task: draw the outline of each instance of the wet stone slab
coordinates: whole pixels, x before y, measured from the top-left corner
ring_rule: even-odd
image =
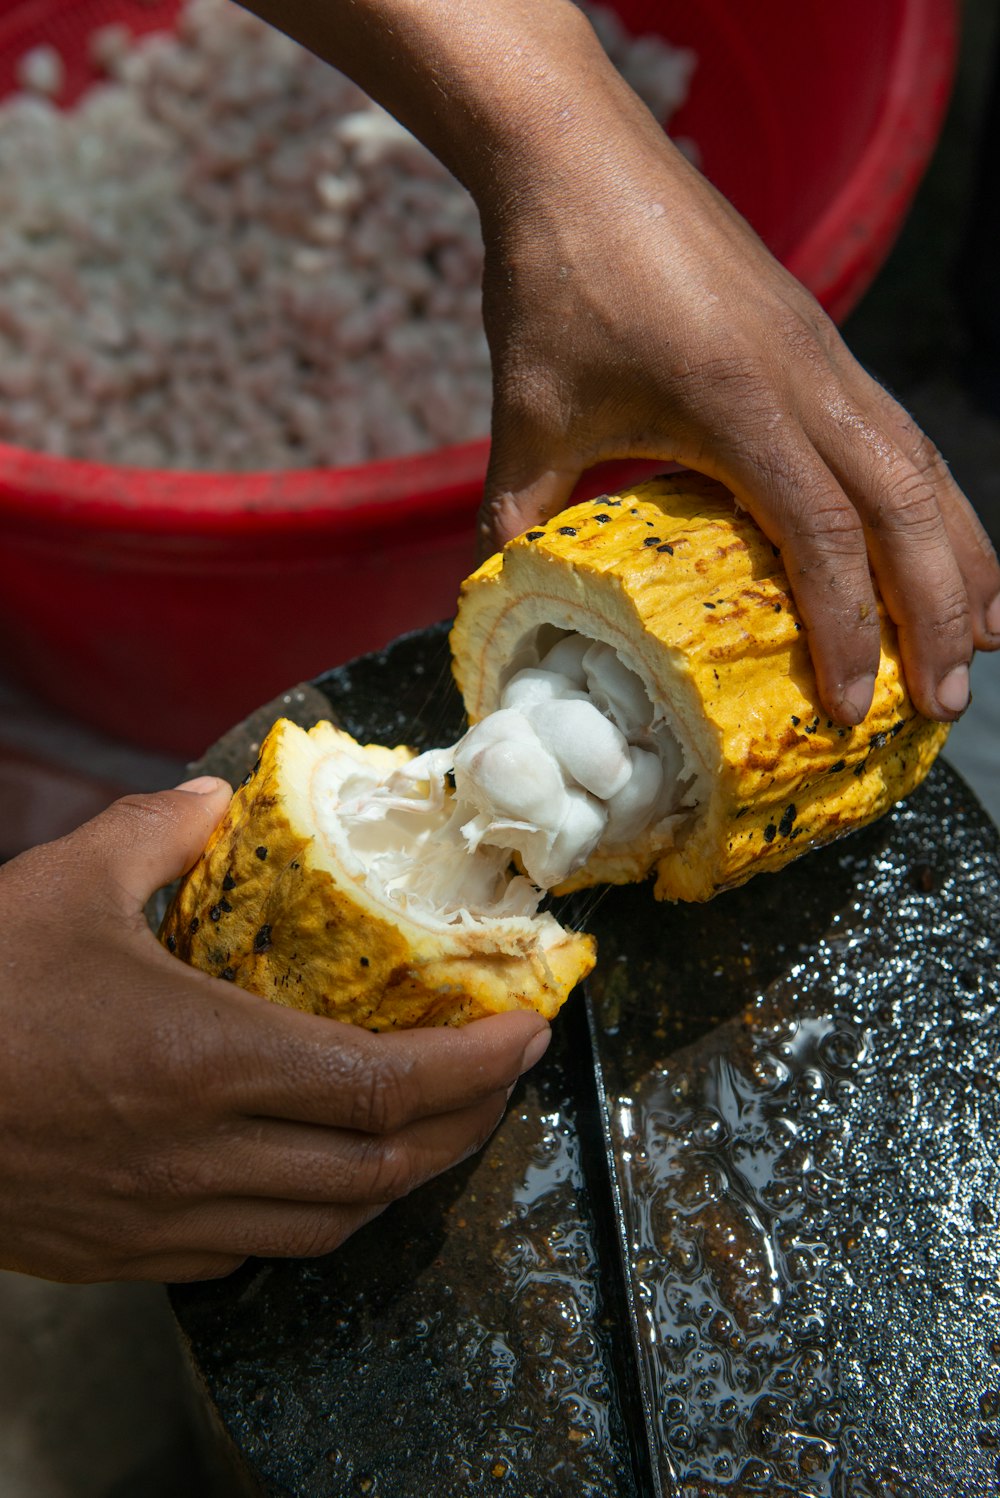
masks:
[[[576,897],[567,915],[597,933],[601,959],[586,992],[566,1006],[546,1060],[515,1091],[506,1120],[482,1156],[395,1206],[327,1260],[252,1262],[229,1281],[173,1290],[173,1306],[206,1389],[258,1492],[304,1495],[621,1495],[779,1494],[807,1498],[976,1498],[997,1491],[1000,1453],[1000,1239],[998,1235],[1000,868],[997,833],[956,774],[940,764],[925,787],[878,825],[702,906],[657,906],[647,886]],[[460,707],[448,684],[446,634],[439,628],[322,678],[314,686],[342,726],[370,741],[448,742],[461,728]],[[229,774],[240,755],[232,733],[225,746]]]

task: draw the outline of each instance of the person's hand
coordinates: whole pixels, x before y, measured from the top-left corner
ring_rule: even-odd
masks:
[[[578,120],[568,156],[555,146],[544,167],[524,173],[518,193],[500,194],[488,227],[484,309],[494,364],[493,445],[481,526],[488,551],[566,505],[581,471],[603,459],[639,456],[673,460],[723,481],[779,548],[808,636],[823,702],[831,718],[854,725],[868,712],[879,658],[879,624],[870,571],[897,626],[907,684],[917,708],[935,719],[957,718],[968,702],[968,664],[974,650],[1000,647],[1000,567],[984,531],[933,445],[888,394],[859,367],[817,302],[775,260],[741,218],[623,96],[616,125],[597,107]]]
[[[457,1028],[380,1035],[280,1007],[187,968],[158,944],[142,917],[147,896],[192,863],[227,805],[228,787],[211,779],[157,795],[127,797],[65,839],[33,850],[0,869],[0,1266],[67,1282],[113,1279],[181,1280],[226,1275],[250,1255],[305,1256],[329,1252],[394,1199],[479,1149],[497,1124],[515,1079],[543,1052],[550,1031],[537,1014],[512,1014]]]
[[[823,704],[837,722],[857,724],[868,711],[879,658],[879,627],[870,569],[899,632],[904,669],[913,701],[929,717],[955,719],[968,702],[968,667],[974,648],[1000,647],[1000,567],[982,528],[933,446],[892,399],[857,365],[815,300],[777,263],[731,206],[688,164],[611,65],[581,11],[568,0],[455,0],[447,6],[405,0],[246,0],[252,8],[342,68],[413,130],[470,189],[481,212],[487,254],[483,304],[494,374],[493,444],[480,531],[489,550],[566,505],[580,472],[604,459],[638,457],[675,461],[724,481],[779,548],[806,628]]]

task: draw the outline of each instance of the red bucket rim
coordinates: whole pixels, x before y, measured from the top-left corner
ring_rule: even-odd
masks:
[[[372,507],[377,507],[387,523],[419,517],[432,528],[468,512],[468,490],[482,488],[490,442],[485,439],[348,467],[237,473],[137,468],[58,457],[0,442],[0,517],[30,527],[60,519],[77,527],[105,532],[127,526],[138,533],[175,533],[181,520],[189,533],[222,533],[253,525],[303,531],[333,526],[346,534],[370,528]],[[899,33],[887,74],[881,113],[853,170],[805,235],[783,256],[786,264],[837,320],[847,315],[880,267],[934,148],[948,102],[957,53],[958,21],[955,0],[907,0],[899,6]],[[901,136],[908,145],[904,156],[898,148]]]

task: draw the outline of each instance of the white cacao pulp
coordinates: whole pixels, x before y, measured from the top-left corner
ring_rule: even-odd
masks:
[[[683,758],[675,737],[657,716],[641,679],[609,644],[570,633],[559,639],[537,663],[516,671],[502,687],[499,709],[472,727],[452,748],[429,750],[384,778],[357,774],[342,784],[330,810],[364,874],[409,910],[424,909],[447,921],[532,915],[544,891],[564,881],[599,849],[625,845],[682,808],[690,782],[683,777]],[[515,854],[525,875],[510,877]]]

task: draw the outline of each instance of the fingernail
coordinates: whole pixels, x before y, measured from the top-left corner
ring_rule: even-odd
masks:
[[[1000,593],[993,600],[986,611],[985,620],[986,627],[989,632],[994,635],[1000,636]]]
[[[969,670],[965,664],[952,669],[938,684],[937,697],[940,706],[948,712],[957,714],[964,711],[969,701]]]
[[[871,705],[874,690],[875,680],[874,675],[868,674],[857,678],[846,686],[840,704],[844,716],[853,724],[858,724],[864,719]]]
[[[176,785],[174,789],[192,794],[207,795],[219,790],[225,783],[217,777],[209,776],[200,776]]]
[[[548,1048],[551,1038],[551,1029],[547,1027],[535,1035],[528,1043],[522,1057],[520,1069],[522,1074],[536,1065]]]

